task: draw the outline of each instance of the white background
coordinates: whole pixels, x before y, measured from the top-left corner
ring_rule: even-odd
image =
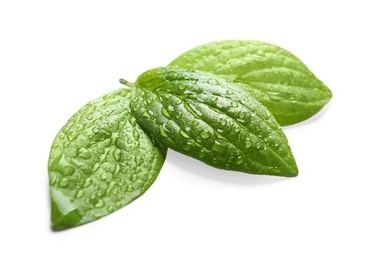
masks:
[[[378,1],[197,1],[68,1],[5,1],[0,2],[0,136],[1,140],[0,199],[0,259],[136,259],[350,259],[382,259],[382,215],[381,210],[382,188],[381,96],[382,50],[381,32],[382,18]],[[120,76],[132,82],[145,70],[165,65],[185,51],[204,43],[228,39],[248,39],[265,41],[285,48],[300,58],[333,92],[333,99],[319,114],[304,123],[284,128],[301,173],[295,178],[260,176],[218,170],[171,151],[157,180],[145,194],[131,204],[105,218],[80,227],[61,232],[51,232],[47,164],[51,142],[70,116],[89,101],[120,87],[118,80]]]

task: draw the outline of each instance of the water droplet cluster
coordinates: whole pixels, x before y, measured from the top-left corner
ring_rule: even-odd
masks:
[[[166,146],[218,168],[248,172],[253,173],[280,174],[287,166],[284,161],[290,155],[290,149],[278,123],[272,115],[263,105],[228,81],[208,73],[204,73],[183,69],[167,67],[153,70],[146,75],[141,76],[137,83],[137,99],[132,100],[131,105],[134,116],[146,132],[152,133],[157,140]],[[148,105],[147,98],[153,101]],[[151,115],[147,118],[145,114]],[[273,160],[271,164],[269,157]]]
[[[151,140],[140,128],[131,114],[128,101],[131,96],[130,90],[120,89],[89,103],[72,117],[57,136],[53,143],[49,161],[49,171],[52,194],[58,194],[54,190],[59,190],[69,201],[64,200],[80,217],[75,221],[79,221],[76,225],[86,223],[110,213],[129,203],[145,192],[155,179],[164,160],[165,150],[154,147]],[[56,196],[51,196],[58,206],[63,208],[63,200]],[[70,215],[70,212],[62,212],[62,214]]]

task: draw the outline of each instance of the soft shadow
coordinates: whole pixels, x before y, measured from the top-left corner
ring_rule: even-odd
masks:
[[[265,185],[277,183],[293,179],[291,178],[275,176],[257,175],[225,170],[215,168],[193,158],[184,155],[169,149],[167,155],[166,162],[176,167],[189,174],[195,174],[199,176],[217,181],[234,184],[245,185]]]

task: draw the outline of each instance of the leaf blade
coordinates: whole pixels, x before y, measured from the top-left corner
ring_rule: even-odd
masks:
[[[285,135],[282,131],[280,126],[272,115],[262,104],[233,84],[228,82],[224,79],[209,73],[170,67],[151,70],[142,74],[135,83],[137,87],[131,103],[133,113],[141,127],[159,142],[172,149],[200,160],[207,164],[219,168],[257,174],[263,174],[285,176],[296,176],[299,172]],[[146,102],[148,98],[152,102]]]
[[[52,226],[53,230],[61,230],[84,224],[93,221],[109,214],[128,204],[143,194],[155,180],[164,162],[166,152],[165,148],[153,145],[152,140],[140,129],[130,112],[129,105],[131,94],[129,89],[119,89],[92,101],[71,117],[67,123],[57,135],[52,145],[48,165],[52,210],[51,214]]]
[[[267,107],[274,115],[281,125],[291,125],[302,121],[312,116],[322,109],[330,100],[332,96],[331,91],[308,69],[304,63],[291,53],[277,46],[263,42],[258,41],[240,40],[229,40],[209,43],[199,46],[186,52],[175,59],[169,65],[211,72],[217,75],[226,77],[244,88]],[[277,93],[277,96],[270,94],[268,93]]]

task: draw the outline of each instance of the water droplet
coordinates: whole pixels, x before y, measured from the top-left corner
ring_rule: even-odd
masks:
[[[127,191],[130,192],[134,191],[134,188],[130,183],[127,187]]]
[[[97,134],[97,132],[98,134],[100,130],[98,129],[100,128],[95,127],[92,129],[93,133]]]
[[[211,79],[207,81],[209,82],[208,83],[212,85],[216,85],[218,83],[215,79]]]
[[[198,156],[200,159],[204,158],[205,156],[205,152],[206,151],[203,150],[199,151]]]
[[[239,115],[239,118],[243,119],[245,117],[245,113],[241,111],[240,111],[238,115]]]
[[[181,136],[188,139],[191,138],[186,132],[181,129],[180,128],[179,132]]]
[[[296,100],[290,100],[290,102],[294,104],[298,103],[298,101]]]
[[[182,114],[180,113],[178,113],[175,115],[176,119],[180,119],[182,116]]]
[[[220,153],[225,153],[227,149],[226,145],[225,147],[223,143],[218,140],[215,140],[215,142],[212,147],[212,150],[217,152]]]
[[[211,135],[208,131],[204,130],[206,131],[202,131],[200,134],[200,135],[203,139],[207,139],[211,137]]]
[[[195,120],[196,121],[194,121],[191,123],[195,126],[198,126],[199,124],[199,122]]]
[[[79,158],[88,159],[91,157],[91,153],[85,148],[81,148],[77,150],[77,155]]]
[[[100,177],[102,180],[106,180],[107,178],[107,173],[105,172],[101,174]]]
[[[253,145],[251,141],[250,140],[246,140],[245,142],[245,146],[247,149],[251,147]]]
[[[138,155],[135,157],[135,161],[138,166],[140,166],[144,161],[145,160],[141,157],[143,156]]]
[[[182,145],[182,149],[185,151],[190,151],[191,149],[191,144],[193,143],[188,142],[187,143]]]
[[[218,97],[214,96],[213,95],[210,99],[210,101],[214,102],[218,100]]]
[[[244,160],[240,155],[237,160],[235,162],[236,165],[241,165],[244,161]]]
[[[80,198],[84,196],[85,194],[86,193],[82,190],[78,190],[75,196],[75,198],[79,199]]]
[[[130,180],[133,182],[137,181],[139,179],[138,175],[134,174],[132,176],[131,174]]]
[[[113,154],[113,156],[116,161],[120,161],[121,159],[122,153],[120,149],[114,149]]]
[[[107,207],[107,211],[110,213],[114,212],[114,207],[111,205]]]
[[[139,135],[138,131],[133,131],[134,138],[137,140],[140,138],[140,133]]]
[[[64,154],[62,154],[62,156],[55,159],[52,165],[51,164],[51,169],[52,171],[56,171],[62,174],[62,175],[69,176],[73,174],[75,170],[75,167],[70,164],[66,158]]]
[[[52,176],[50,179],[49,184],[50,182],[50,186],[54,186],[55,185],[57,181],[57,177],[56,176]]]
[[[238,107],[238,103],[233,101],[233,102],[230,103],[233,108],[237,108]]]
[[[273,100],[275,101],[279,101],[283,99],[283,97],[281,97],[279,92],[267,92],[268,96]]]
[[[74,131],[70,132],[67,134],[67,136],[69,141],[73,141],[74,140],[78,137],[79,133]]]
[[[98,200],[96,204],[94,206],[97,208],[101,208],[105,205],[103,200],[101,199],[99,200]]]
[[[92,183],[92,179],[91,178],[87,178],[84,183],[83,186],[84,188],[89,187]]]
[[[162,106],[161,111],[162,115],[169,119],[171,119],[171,116],[169,112],[163,107]]]
[[[186,86],[182,84],[179,85],[179,90],[184,91],[182,90],[186,89]]]
[[[220,120],[220,124],[224,126],[227,124],[227,120],[225,118],[221,118]]]
[[[106,196],[110,196],[113,190],[117,184],[117,183],[113,181],[114,182],[111,182],[108,186],[107,190],[106,191]]]
[[[70,183],[69,179],[64,177],[64,178],[61,179],[59,183],[59,186],[63,188],[67,187]]]
[[[146,110],[140,115],[144,118],[150,118],[150,116],[147,110]]]
[[[165,132],[165,128],[164,125],[159,125],[159,129],[161,136],[162,136],[166,138],[168,138],[168,135],[166,131]]]
[[[233,91],[229,90],[227,90],[226,93],[228,95],[232,95],[233,93]]]

